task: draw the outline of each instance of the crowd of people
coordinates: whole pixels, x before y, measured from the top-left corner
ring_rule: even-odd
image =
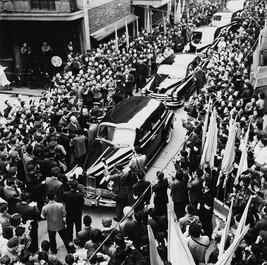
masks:
[[[184,148],[175,164],[176,174],[170,179],[164,177],[164,172],[158,172],[156,182],[152,184],[144,179],[144,169],[140,172],[135,172],[137,181],[132,187],[135,200],[142,199],[133,212],[130,206],[125,206],[121,197],[116,222],[125,216],[115,229],[111,219],[106,217],[102,219],[103,230],[93,228],[93,220],[87,214],[83,219],[83,230],[81,222],[84,199],[77,179],[68,179],[65,174],[77,164],[82,165],[86,158],[87,151],[96,133],[98,121],[105,112],[105,107],[133,95],[133,91],[138,92],[144,86],[147,77],[156,72],[157,67],[166,57],[175,52],[181,52],[188,41],[192,30],[197,26],[208,23],[207,19],[220,8],[221,2],[206,1],[202,4],[191,3],[189,10],[183,17],[178,25],[168,25],[165,33],[162,25],[155,26],[150,34],[143,29],[137,38],[132,39],[127,50],[125,34],[118,41],[118,51],[114,39],[83,55],[75,53],[73,47],[69,48],[67,61],[63,72],[55,75],[50,91],[45,92],[39,102],[33,100],[29,106],[18,96],[18,105],[6,100],[6,107],[1,115],[0,173],[0,212],[2,228],[0,259],[2,264],[21,263],[29,265],[35,263],[42,264],[79,263],[100,264],[149,264],[149,256],[147,224],[151,226],[158,244],[158,251],[163,261],[167,265],[167,221],[168,189],[170,189],[176,218],[183,232],[186,236],[188,245],[196,264],[210,263],[215,264],[218,257],[217,243],[208,260],[205,255],[212,239],[219,243],[221,233],[219,223],[214,232],[212,223],[213,211],[213,203],[215,195],[227,203],[234,194],[234,211],[236,223],[243,210],[249,197],[253,194],[253,202],[250,208],[248,221],[251,225],[251,229],[238,249],[232,264],[262,264],[267,259],[266,194],[266,155],[267,137],[263,127],[264,103],[264,93],[255,95],[250,80],[250,67],[254,45],[264,24],[266,0],[255,0],[248,3],[239,16],[240,25],[229,32],[222,32],[218,44],[207,52],[208,63],[205,70],[206,83],[196,97],[191,97],[185,108],[189,118],[183,123],[188,132]],[[250,127],[248,161],[249,168],[235,183],[236,165],[225,184],[223,176],[216,187],[229,130],[228,124],[231,118],[237,120],[236,154],[235,163],[239,163],[240,157],[249,123]],[[207,164],[200,168],[203,122],[208,110],[216,107],[219,127],[218,149],[214,168]],[[68,253],[64,261],[57,259],[56,235],[58,231]],[[38,221],[46,218],[49,240],[38,242]],[[154,207],[146,208],[151,199],[150,184],[154,195]],[[42,51],[46,53],[48,44],[44,43]],[[77,235],[73,238],[73,225]],[[146,197],[141,195],[147,190]]]

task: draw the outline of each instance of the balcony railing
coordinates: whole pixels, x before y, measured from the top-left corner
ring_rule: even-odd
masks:
[[[39,12],[37,11],[43,12],[47,11],[52,12],[76,12],[78,9],[77,4],[77,0],[0,0],[0,8],[1,8],[0,12]]]

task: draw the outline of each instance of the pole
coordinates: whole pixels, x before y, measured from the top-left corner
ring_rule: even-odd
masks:
[[[83,0],[83,4],[84,24],[85,38],[84,36],[85,42],[85,46],[86,50],[90,50],[91,48],[90,37],[89,20],[88,9],[87,4],[87,0]]]

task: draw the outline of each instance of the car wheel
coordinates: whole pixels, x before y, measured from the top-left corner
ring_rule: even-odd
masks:
[[[169,123],[166,129],[165,134],[165,144],[168,144],[170,142],[172,135],[172,123]]]

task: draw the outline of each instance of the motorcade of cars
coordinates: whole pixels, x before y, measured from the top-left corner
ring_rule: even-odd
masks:
[[[142,95],[157,99],[163,101],[167,106],[172,107],[179,107],[183,105],[186,99],[193,91],[195,87],[192,78],[192,73],[201,61],[201,57],[193,53],[181,53],[177,54],[174,54],[164,60],[159,66],[156,74],[150,79],[142,90]]]
[[[146,97],[139,96],[125,99],[114,106],[106,115],[98,125],[97,136],[93,142],[88,152],[86,160],[83,169],[77,168],[68,173],[68,177],[74,174],[81,173],[80,178],[84,181],[83,185],[85,197],[85,204],[88,205],[115,207],[115,197],[112,180],[108,181],[104,181],[106,168],[112,174],[115,164],[120,163],[127,168],[136,146],[141,147],[141,153],[147,155],[147,160],[146,165],[148,165],[158,153],[161,147],[169,142],[171,138],[175,116],[173,111],[160,101]],[[107,166],[105,169],[105,163]]]

